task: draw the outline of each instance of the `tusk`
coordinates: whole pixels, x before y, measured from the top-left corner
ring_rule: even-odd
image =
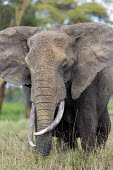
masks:
[[[29,129],[28,132],[28,142],[29,146],[33,147],[37,146],[33,143],[33,134],[34,128],[35,114],[35,107],[33,103],[32,103],[30,115]]]
[[[59,123],[62,118],[64,111],[64,105],[65,105],[64,101],[61,101],[61,102],[58,109],[58,113],[54,121],[46,128],[38,132],[35,132],[34,135],[37,135],[35,136],[40,135],[41,135],[48,132],[52,131]]]

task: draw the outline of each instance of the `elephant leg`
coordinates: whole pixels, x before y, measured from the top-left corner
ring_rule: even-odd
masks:
[[[95,89],[92,85],[87,88],[80,97],[79,100],[79,104],[77,118],[77,130],[79,134],[81,142],[82,149],[85,151],[91,151],[95,150],[96,142],[96,130],[98,126],[98,122],[96,106],[96,100]]]
[[[78,148],[77,140],[76,133],[76,124],[74,123],[69,123],[64,120],[63,123],[63,133],[62,134],[64,135],[62,135],[64,143],[66,143],[66,144],[70,149],[74,149]]]
[[[65,124],[62,126],[64,126],[63,130],[63,134],[64,136],[63,140],[67,145],[70,149],[77,149],[78,147],[76,133],[77,129],[76,128],[75,116],[74,109],[71,105],[68,105],[68,107],[65,112],[63,124]],[[65,118],[67,117],[68,119]]]
[[[105,147],[106,142],[108,138],[109,133],[111,128],[111,123],[108,111],[107,107],[104,112],[100,118],[98,123],[97,136],[97,146],[101,146]]]
[[[76,131],[75,115],[75,111],[74,113],[75,107],[74,109],[75,104],[74,100],[70,99],[72,98],[67,98],[65,101],[65,108],[62,120],[61,121],[55,129],[55,136],[62,140],[63,140],[64,144],[65,142],[66,147],[73,149],[78,148],[77,142]]]
[[[68,145],[69,149],[78,149],[78,145],[76,136],[71,136],[69,139],[68,137],[66,141],[65,141]]]
[[[77,149],[78,147],[77,139],[76,134],[75,127],[72,125],[67,125],[70,127],[68,129],[64,131],[64,134],[63,141],[67,144],[68,148],[73,149]]]
[[[54,131],[54,134],[53,135],[57,137],[59,137],[57,138],[61,141],[62,139],[63,141],[66,146],[67,147],[71,149],[75,149],[78,148],[76,133],[75,129],[76,131],[76,129],[73,124],[70,124],[68,123],[64,120],[62,120]]]
[[[80,121],[80,124],[83,124],[79,127],[79,131],[81,143],[82,149],[85,151],[89,151],[87,152],[95,150],[96,142],[96,126],[92,125],[94,126],[91,125],[94,124],[93,119],[94,118],[89,117],[89,121],[88,118],[84,123],[84,121],[86,118],[86,116],[84,120],[84,117],[83,120]]]

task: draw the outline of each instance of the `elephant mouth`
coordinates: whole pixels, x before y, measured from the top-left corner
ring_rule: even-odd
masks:
[[[53,130],[59,123],[61,120],[63,116],[65,104],[64,99],[63,102],[62,100],[57,108],[59,109],[57,109],[58,111],[55,118],[51,124],[46,128],[38,132],[35,132],[34,134],[34,128],[35,122],[34,124],[35,120],[35,108],[34,104],[32,104],[30,116],[30,121],[28,135],[28,143],[31,147],[35,147],[36,146],[33,142],[33,135],[38,136],[38,135],[42,135]]]

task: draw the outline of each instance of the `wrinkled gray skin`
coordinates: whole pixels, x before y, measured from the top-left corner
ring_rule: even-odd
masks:
[[[108,102],[113,90],[113,77],[112,79],[113,71],[113,28],[104,24],[94,23],[84,23],[67,26],[63,26],[53,27],[50,31],[41,33],[39,28],[25,27],[16,27],[7,29],[0,32],[0,75],[7,81],[16,85],[31,86],[31,101],[35,104],[37,117],[36,127],[36,131],[40,131],[50,125],[55,116],[58,104],[65,99],[66,103],[63,119],[55,129],[55,135],[61,138],[66,142],[68,142],[69,146],[73,148],[76,142],[76,137],[80,137],[82,146],[84,150],[93,150],[95,147],[97,139],[97,145],[105,144],[110,130],[110,122],[107,107]],[[44,156],[50,152],[51,146],[51,140],[53,131],[36,137],[36,152]],[[63,133],[65,137],[63,137]]]

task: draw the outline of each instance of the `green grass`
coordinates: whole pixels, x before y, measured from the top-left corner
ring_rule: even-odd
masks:
[[[113,100],[110,100],[108,105],[108,109],[111,111],[113,111]]]
[[[11,120],[15,121],[25,118],[25,104],[19,103],[8,103],[4,102],[3,105],[2,110],[0,114],[0,120]]]
[[[86,155],[80,148],[78,151],[68,150],[64,150],[62,146],[60,147],[57,143],[55,137],[53,140],[53,147],[52,151],[49,156],[45,159],[44,159],[39,156],[35,154],[35,151],[27,146],[27,136],[28,124],[28,120],[21,120],[17,122],[11,121],[10,122],[6,121],[0,121],[0,170],[31,170],[113,170],[113,115],[111,118],[112,122],[112,126],[110,135],[106,145],[105,149],[100,150],[99,148],[97,152],[98,153]]]

